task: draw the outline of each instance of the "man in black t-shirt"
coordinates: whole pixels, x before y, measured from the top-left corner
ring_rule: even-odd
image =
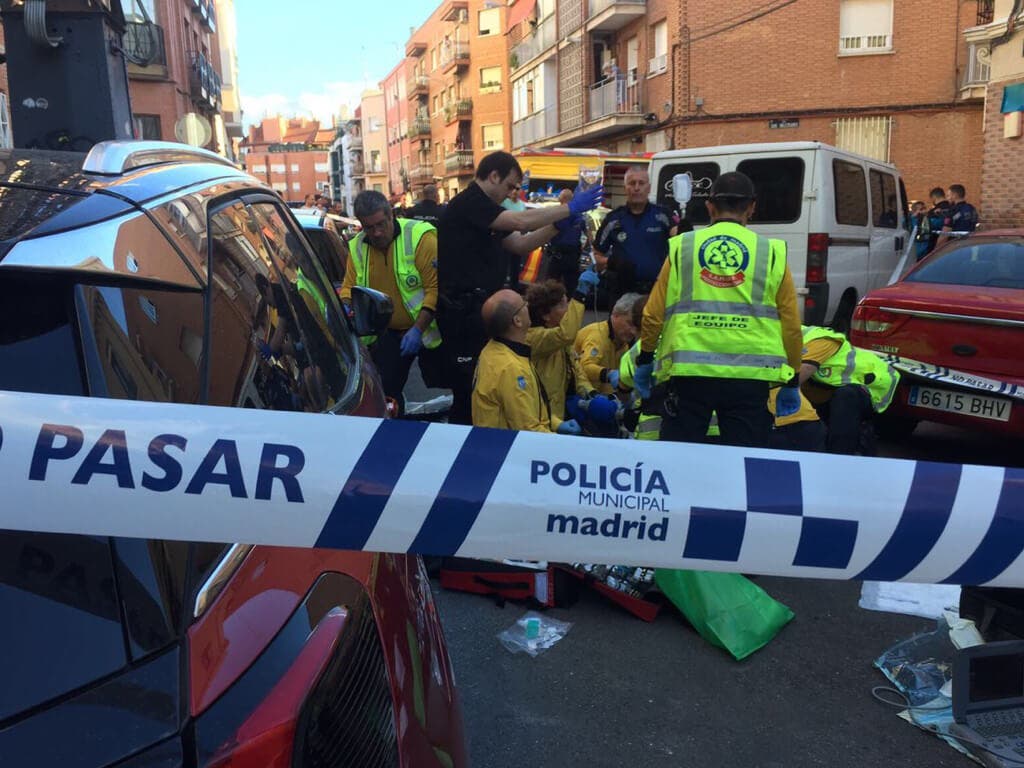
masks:
[[[505,287],[518,288],[518,275],[514,267],[520,259],[547,242],[558,232],[557,223],[568,226],[571,221],[600,204],[604,192],[600,186],[578,191],[568,204],[516,211],[505,209],[500,203],[521,184],[522,171],[516,159],[508,152],[495,152],[485,157],[477,168],[474,181],[448,203],[438,225],[438,321],[443,341],[446,381],[453,391],[454,401],[448,420],[453,423],[471,424],[471,397],[476,360],[487,340],[480,315],[482,304],[491,294]]]
[[[445,208],[438,203],[438,195],[437,186],[429,184],[422,189],[420,200],[406,212],[406,217],[412,219],[428,222],[436,227]]]

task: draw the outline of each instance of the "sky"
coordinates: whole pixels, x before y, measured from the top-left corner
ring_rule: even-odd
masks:
[[[246,126],[269,115],[317,117],[326,125],[342,104],[349,105],[349,115],[358,103],[363,90],[376,87],[382,78],[402,59],[411,28],[420,26],[435,8],[438,0],[289,0],[285,3],[268,0],[235,0],[238,37],[239,87]]]

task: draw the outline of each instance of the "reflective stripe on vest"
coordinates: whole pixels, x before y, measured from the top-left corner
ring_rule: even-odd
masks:
[[[662,424],[662,417],[655,415],[640,415],[635,433],[638,440],[658,440],[660,437],[660,432]]]
[[[423,235],[436,229],[427,222],[403,219],[396,219],[396,225],[400,228],[401,236],[394,241],[394,262],[395,276],[402,304],[415,324],[425,298],[425,290],[422,279],[415,264],[415,251]],[[363,287],[369,287],[369,247],[366,243],[365,233],[361,232],[350,243],[350,252],[356,271],[356,284]],[[422,337],[423,346],[430,349],[435,348],[440,344],[441,339],[436,320],[432,320]],[[365,343],[372,344],[376,337],[362,337]]]
[[[811,379],[826,386],[835,387],[854,385],[862,386],[868,391],[874,410],[878,413],[884,412],[892,402],[899,379],[898,372],[881,359],[872,353],[853,347],[843,335],[826,328],[805,328],[803,337],[805,348],[810,342],[820,339],[828,339],[841,344],[836,352],[829,358],[821,363]],[[872,383],[865,383],[869,373],[873,375]]]
[[[764,238],[738,224],[721,222],[706,229],[672,238],[669,251],[670,266],[663,332],[656,357],[656,371],[660,377],[681,376],[699,376],[761,380],[771,383],[787,381],[795,374],[788,362],[784,347],[776,296],[786,272],[785,243]]]

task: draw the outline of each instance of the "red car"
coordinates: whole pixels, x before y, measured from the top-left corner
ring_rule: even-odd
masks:
[[[3,768],[379,768],[404,766],[454,768],[468,763],[461,714],[448,653],[423,562],[414,556],[11,531],[0,531],[0,755]],[[0,150],[0,391],[317,413],[383,417],[386,404],[377,374],[342,312],[328,276],[277,193],[215,155],[178,144],[108,141],[84,156],[69,152]],[[354,323],[375,332],[386,326],[391,305],[368,292],[354,297]],[[140,511],[157,487],[133,487]]]
[[[854,345],[892,356],[902,376],[897,397],[878,425],[881,433],[891,436],[907,435],[922,420],[1024,437],[1024,229],[989,230],[949,242],[929,255],[895,284],[868,293],[855,309],[850,338]]]

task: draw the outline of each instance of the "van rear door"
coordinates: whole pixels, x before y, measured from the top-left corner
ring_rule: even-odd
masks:
[[[906,242],[907,235],[902,225],[902,205],[899,194],[897,176],[887,169],[869,167],[868,177],[873,228],[870,239],[870,251],[868,275],[868,291],[884,286],[893,272],[902,253],[902,249]]]

